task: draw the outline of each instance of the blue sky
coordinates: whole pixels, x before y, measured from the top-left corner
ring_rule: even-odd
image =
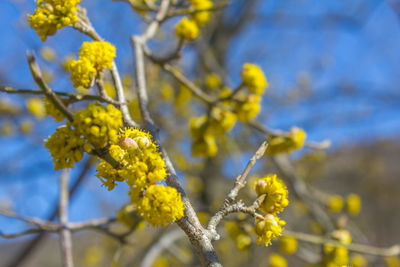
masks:
[[[332,139],[334,147],[347,143],[351,144],[398,136],[400,129],[400,92],[398,86],[400,82],[400,25],[398,16],[385,1],[372,0],[366,1],[290,0],[283,1],[260,1],[253,20],[233,41],[227,52],[229,77],[233,84],[237,83],[241,65],[245,62],[253,62],[262,66],[271,85],[264,101],[264,108],[260,118],[268,127],[286,129],[294,125],[306,128],[310,140]],[[48,172],[52,168],[50,157],[45,149],[37,144],[31,147],[37,153],[26,152],[19,137],[5,139],[0,136],[0,145],[4,148],[0,154],[0,160],[7,163],[8,168],[0,173],[0,202],[10,199],[16,200],[15,209],[23,215],[44,217],[57,198],[59,173]],[[32,48],[36,51],[44,45],[24,21],[25,12],[34,10],[34,1],[16,1],[6,0],[0,2],[0,70],[0,81],[6,76],[5,83],[20,88],[35,88],[25,60],[25,51]],[[108,1],[83,0],[82,5],[88,8],[92,23],[103,37],[117,46],[117,63],[122,72],[132,72],[132,53],[129,41],[129,36],[142,30],[144,26],[125,4]],[[95,178],[91,178],[84,189],[77,196],[71,208],[71,220],[84,220],[101,214],[97,206],[97,196],[106,194],[113,202],[121,204],[128,199],[119,197],[127,189],[122,186],[115,191],[107,192]],[[45,45],[54,48],[59,56],[76,53],[85,37],[71,29],[63,29],[55,36],[49,38]],[[309,77],[314,98],[288,105],[275,103],[275,96],[280,99],[292,89],[300,75]],[[47,119],[37,135],[43,139],[57,127]],[[54,85],[60,91],[72,90],[68,77],[60,77]],[[13,231],[20,228],[21,224],[5,225],[10,221],[0,216],[0,230]],[[29,163],[29,170],[19,171],[19,167]],[[11,96],[14,100],[23,105],[22,98]],[[183,62],[190,65],[190,57],[184,57]],[[342,94],[346,90],[351,93]],[[6,97],[1,92],[0,97]]]

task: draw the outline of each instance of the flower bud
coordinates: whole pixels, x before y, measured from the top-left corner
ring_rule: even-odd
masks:
[[[128,149],[133,150],[138,149],[138,144],[135,142],[136,141],[130,138],[124,137],[120,139],[120,146],[125,149]]]

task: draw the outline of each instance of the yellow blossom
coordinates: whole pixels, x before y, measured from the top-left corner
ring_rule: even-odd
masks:
[[[217,108],[213,108],[211,112],[211,118],[209,123],[208,126],[210,129],[209,131],[214,134],[219,135],[224,135],[225,133],[230,131],[234,126],[236,124],[237,118],[235,114],[231,112]]]
[[[264,89],[268,87],[268,83],[265,77],[263,72],[259,66],[252,64],[247,63],[243,65],[243,67],[241,75],[243,84],[248,87],[249,92],[252,93],[260,95],[264,93]]]
[[[83,156],[83,147],[85,140],[74,130],[67,126],[62,126],[57,129],[46,141],[45,146],[50,152],[53,158],[53,162],[56,170],[64,168],[74,168],[74,163],[81,160]]]
[[[368,262],[364,256],[360,254],[353,254],[350,259],[351,265],[353,267],[367,267],[368,263]]]
[[[323,260],[323,266],[329,267],[344,266],[348,264],[348,249],[342,246],[335,246],[331,244],[327,244],[324,246],[324,250],[325,256]]]
[[[77,5],[81,0],[38,0],[36,3],[36,9],[33,14],[28,16],[28,21],[31,27],[36,30],[37,34],[41,37],[42,41],[46,41],[47,37],[55,34],[57,30],[62,28],[66,26],[74,24],[78,19],[76,13]]]
[[[218,75],[218,74],[215,73],[211,73],[207,75],[205,79],[205,84],[207,88],[212,89],[217,89],[221,87],[222,83],[221,79]]]
[[[279,248],[281,252],[288,254],[292,254],[296,252],[297,250],[297,241],[294,237],[288,236],[284,236],[280,238],[280,244]]]
[[[118,139],[117,134],[120,128],[123,124],[122,119],[122,115],[120,111],[110,104],[106,107],[96,103],[91,103],[85,109],[78,112],[74,115],[72,125],[76,128],[77,132],[86,138],[90,144],[96,148],[101,148],[105,147],[108,143],[116,143]]]
[[[191,40],[192,40],[196,39],[199,33],[199,29],[196,23],[188,18],[186,17],[185,17],[181,19],[181,20],[175,27],[175,32],[176,36],[182,39]]]
[[[300,148],[304,145],[306,137],[306,133],[301,129],[296,127],[293,127],[287,134],[279,135],[274,135],[272,134],[268,136],[268,146],[266,152],[268,154],[275,155],[273,154],[285,153],[289,153],[295,150]]]
[[[29,98],[26,103],[27,109],[35,118],[40,119],[42,119],[46,116],[45,111],[43,100],[39,98]]]
[[[184,205],[180,194],[175,188],[171,187],[166,187],[162,185],[151,185],[145,190],[143,197],[140,198],[138,202],[138,211],[143,218],[153,226],[160,225],[165,226],[172,222],[173,222],[182,218],[184,214]]]
[[[350,244],[352,240],[352,238],[350,234],[347,230],[341,229],[340,230],[336,230],[331,233],[331,236],[335,239],[342,243],[343,244]]]
[[[214,137],[210,135],[206,135],[204,136],[194,140],[191,147],[192,155],[195,157],[211,157],[215,156],[218,151],[218,148],[216,144],[215,137]]]
[[[213,6],[213,2],[210,0],[190,0],[190,5],[194,7],[195,10],[201,10],[203,11],[194,12],[191,14],[191,18],[200,26],[204,25],[206,23],[210,20],[211,12],[206,9],[211,9]]]
[[[107,82],[104,84],[104,88],[107,95],[108,96],[112,98],[115,98],[116,96],[116,92],[113,84],[109,82]]]
[[[234,108],[235,113],[236,113],[239,120],[239,121],[244,122],[248,122],[250,121],[258,115],[261,109],[261,106],[259,102],[260,102],[261,98],[259,95],[248,95],[246,96],[242,95],[240,96],[239,97],[240,101],[236,102]]]
[[[56,59],[55,50],[48,46],[46,46],[40,49],[40,53],[43,59],[47,60],[48,61],[54,61]]]
[[[85,58],[89,60],[97,71],[101,71],[104,68],[111,69],[113,60],[116,55],[116,51],[115,47],[111,44],[107,42],[103,41],[93,41],[91,42],[83,42],[83,43],[80,49],[79,54],[80,59]]]
[[[400,266],[400,262],[398,256],[391,256],[389,257],[385,257],[385,262],[387,266],[388,267],[398,267]]]
[[[354,216],[359,214],[359,213],[361,209],[361,201],[360,197],[356,194],[351,194],[349,195],[348,195],[346,203],[347,203],[347,211],[349,214]]]
[[[256,240],[258,244],[262,242],[263,243],[267,246],[271,243],[272,240],[276,240],[281,234],[283,229],[282,226],[286,224],[286,222],[282,220],[281,220],[275,215],[270,214],[266,214],[263,219],[257,219],[255,227],[255,232],[257,236],[257,240]]]
[[[135,204],[131,203],[129,203],[120,208],[120,209],[117,213],[117,221],[124,224],[126,227],[131,228],[135,225],[134,224],[138,222],[138,217],[136,216],[136,212],[137,208]]]
[[[272,253],[269,257],[269,267],[287,267],[287,264],[286,259],[278,254],[274,253]]]
[[[337,213],[341,211],[343,207],[344,203],[343,198],[339,195],[332,195],[328,200],[328,206],[331,211],[335,213]]]
[[[73,83],[73,85],[76,89],[78,87],[89,88],[93,85],[94,79],[97,73],[96,70],[92,64],[88,59],[84,58],[77,60],[71,60],[67,63],[66,67],[67,71],[71,72],[71,76],[70,78]]]
[[[265,195],[264,201],[260,204],[260,210],[266,213],[270,213],[275,214],[283,211],[284,208],[289,204],[288,195],[288,191],[285,184],[282,180],[278,178],[276,174],[268,174],[267,176],[261,179],[258,179],[254,186],[255,189],[258,196]]]

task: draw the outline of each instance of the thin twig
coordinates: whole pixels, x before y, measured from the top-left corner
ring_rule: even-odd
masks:
[[[66,227],[68,224],[68,209],[69,199],[68,190],[69,172],[67,169],[63,169],[60,178],[60,187],[59,210],[59,218],[61,226],[60,233],[60,242],[62,258],[62,262],[64,267],[73,267],[74,265],[73,261],[72,248],[72,244],[71,231]]]

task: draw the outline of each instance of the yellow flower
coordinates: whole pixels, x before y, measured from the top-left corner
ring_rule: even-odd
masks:
[[[57,108],[55,106],[47,97],[45,97],[44,102],[45,109],[46,115],[48,115],[52,116],[55,120],[57,122],[61,122],[64,118],[64,114]],[[62,101],[66,107],[67,105],[68,107],[68,101],[64,100]]]
[[[160,225],[165,226],[172,222],[176,221],[180,219],[184,216],[184,204],[182,201],[181,196],[175,188],[171,187],[166,187],[162,185],[152,185],[148,187],[144,193],[143,197],[140,198],[138,202],[138,211],[144,219],[152,225]]]
[[[350,234],[347,230],[341,229],[340,230],[336,230],[331,233],[333,234],[331,234],[333,238],[344,244],[350,244],[352,242],[352,238]]]
[[[400,262],[398,256],[389,256],[391,257],[387,257],[385,258],[385,262],[387,266],[388,267],[398,267],[400,266]]]
[[[271,243],[272,240],[276,240],[281,234],[283,229],[282,226],[286,224],[286,222],[282,220],[281,220],[275,215],[270,214],[266,214],[263,220],[259,219],[257,219],[255,227],[255,232],[257,236],[257,240],[256,240],[258,244],[262,242],[263,243],[267,246]]]
[[[85,140],[74,130],[67,126],[62,126],[57,129],[46,141],[45,146],[50,152],[53,158],[53,162],[55,166],[55,170],[66,168],[74,168],[74,163],[81,160],[83,156],[83,147]]]
[[[280,244],[279,248],[281,252],[288,254],[292,254],[296,252],[297,250],[297,241],[294,237],[288,236],[284,236],[280,238]]]
[[[39,98],[29,98],[26,103],[27,110],[37,119],[42,119],[46,116],[45,111],[43,100]]]
[[[343,198],[339,195],[334,195],[330,197],[328,201],[328,206],[331,211],[335,213],[337,213],[341,211],[343,207],[344,203]]]
[[[367,267],[368,263],[366,259],[363,255],[359,254],[353,254],[350,259],[351,265],[353,267]]]
[[[323,266],[332,267],[340,266],[344,266],[348,264],[348,249],[342,246],[334,246],[331,244],[327,244],[324,246],[324,250],[325,256],[323,260]]]
[[[275,155],[273,154],[285,153],[289,153],[295,150],[300,148],[304,145],[306,137],[306,133],[301,129],[296,127],[293,127],[290,131],[289,133],[282,135],[269,135],[268,138],[268,146],[266,152],[268,154]]]
[[[190,5],[194,7],[196,11],[197,10],[202,10],[202,11],[191,13],[191,18],[200,26],[201,26],[208,22],[210,19],[211,12],[206,9],[211,9],[213,6],[213,2],[210,0],[190,0]]]
[[[248,87],[249,92],[252,93],[260,95],[264,93],[264,89],[268,87],[268,83],[265,77],[263,72],[259,66],[252,64],[247,63],[243,65],[243,67],[241,75],[243,84]]]
[[[76,128],[77,132],[86,138],[90,144],[96,148],[101,148],[105,147],[108,143],[116,143],[118,139],[117,133],[123,124],[122,119],[122,115],[120,111],[110,104],[106,107],[96,103],[91,103],[85,109],[78,112],[74,115],[72,125]]]
[[[236,102],[234,108],[235,113],[236,113],[239,120],[239,121],[244,122],[248,122],[250,121],[258,115],[261,109],[261,106],[259,102],[260,102],[261,98],[259,95],[248,95],[246,96],[242,95],[238,97],[243,99],[241,99],[241,101]]]
[[[217,89],[221,87],[222,83],[221,79],[218,75],[218,74],[215,73],[211,73],[207,75],[205,79],[205,84],[207,88],[212,89]]]
[[[175,27],[175,32],[176,36],[182,39],[192,40],[196,39],[199,33],[199,29],[196,23],[188,18],[186,17],[185,17],[181,19],[181,20]]]
[[[109,97],[114,98],[116,97],[116,92],[113,84],[109,82],[107,82],[104,84],[104,88],[106,92],[106,93]]]
[[[286,259],[283,257],[275,253],[272,253],[269,257],[269,267],[286,267],[287,265]]]
[[[347,198],[347,211],[349,214],[354,216],[359,214],[359,213],[361,209],[361,201],[360,197],[356,194],[349,194]]]
[[[211,112],[211,120],[210,120],[208,125],[209,129],[209,132],[218,135],[224,135],[225,133],[230,131],[234,126],[236,124],[237,118],[235,114],[231,112],[224,110],[219,109],[221,108],[213,108]]]
[[[74,24],[78,20],[76,13],[77,5],[81,0],[38,0],[36,3],[36,9],[33,14],[28,16],[28,21],[31,27],[36,30],[37,34],[41,37],[42,41],[46,41],[47,37],[55,34],[57,30],[62,28],[66,26]]]
[[[91,42],[83,42],[83,43],[80,49],[79,54],[80,59],[85,58],[91,62],[94,67],[98,72],[105,68],[110,69],[112,68],[112,62],[116,55],[116,51],[115,47],[111,44],[107,42],[103,41],[93,41]]]
[[[85,88],[89,88],[93,85],[94,79],[97,73],[96,70],[92,64],[88,59],[84,58],[77,60],[71,60],[67,63],[66,67],[67,71],[71,72],[71,76],[70,78],[73,83],[73,86],[76,88],[81,87]]]
[[[177,106],[177,107],[181,107],[185,105],[188,101],[189,102],[192,96],[192,94],[190,90],[185,86],[181,85],[179,89],[178,95],[176,97],[175,102]]]
[[[236,245],[239,251],[245,251],[250,247],[251,243],[251,237],[247,234],[239,234],[236,238]]]
[[[135,121],[140,121],[141,119],[141,113],[138,100],[137,98],[133,98],[128,104],[128,109],[131,116]]]
[[[66,68],[71,74],[71,80],[74,84],[74,87],[78,87],[81,86],[85,88],[91,87],[94,79],[99,71],[105,68],[111,69],[112,63],[116,55],[116,50],[114,46],[107,42],[101,41],[94,41],[92,42],[84,42],[81,47],[79,53],[79,60],[70,60],[66,66]]]
[[[269,174],[263,178],[258,180],[254,185],[254,187],[258,196],[265,195],[264,201],[260,204],[260,210],[266,213],[276,214],[283,211],[284,208],[289,204],[288,195],[288,191],[283,181],[278,178],[276,174]]]

